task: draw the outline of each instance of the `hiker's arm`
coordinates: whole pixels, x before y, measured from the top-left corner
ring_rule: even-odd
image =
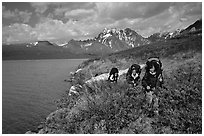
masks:
[[[142,86],[146,88],[148,86],[146,81],[147,79],[146,75],[145,75],[142,80]]]
[[[109,75],[108,79],[109,81],[113,81],[113,75]]]
[[[161,73],[158,77],[159,82],[162,84],[164,83],[164,80],[162,75]]]
[[[110,76],[109,74],[108,81],[110,81]]]
[[[138,85],[141,81],[140,77],[138,77],[135,82],[136,85]]]
[[[129,84],[132,83],[133,83],[131,79],[130,71],[128,70],[127,74],[126,75],[126,80]]]
[[[129,84],[135,83],[134,82],[129,74],[126,79]]]

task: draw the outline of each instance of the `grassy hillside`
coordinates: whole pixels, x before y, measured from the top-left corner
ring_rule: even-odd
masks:
[[[202,36],[198,36],[194,35],[196,36],[187,37],[176,39],[172,39],[170,40],[157,42],[147,45],[134,48],[123,51],[101,58],[96,58],[88,60],[82,63],[78,68],[82,68],[84,69],[83,74],[88,78],[90,78],[90,74],[95,75],[107,72],[109,72],[112,67],[115,66],[119,68],[120,69],[124,69],[129,68],[131,64],[135,63],[140,64],[144,64],[149,57],[153,57],[158,56],[162,61],[164,68],[164,70],[168,69],[171,65],[170,64],[178,65],[182,64],[179,62],[185,62],[184,60],[192,59],[193,57],[198,56],[199,56],[201,60],[202,48]],[[178,67],[177,66],[170,68],[170,69]],[[193,59],[196,60],[198,59]]]
[[[181,38],[158,42],[124,51],[101,58],[91,59],[82,63],[78,68],[82,68],[83,69],[74,76],[75,80],[72,84],[80,84],[84,86],[80,89],[79,88],[80,96],[69,96],[67,91],[63,98],[57,101],[58,110],[52,113],[47,117],[45,122],[42,126],[38,133],[76,133],[80,134],[91,133],[101,133],[146,134],[181,134],[202,133],[202,67],[202,36],[195,35],[195,36]],[[137,88],[129,88],[125,80],[125,76],[121,76],[119,82],[116,84],[112,84],[106,81],[94,82],[89,85],[83,83],[92,76],[107,72],[114,66],[118,67],[120,69],[125,69],[129,67],[134,63],[145,64],[146,59],[151,56],[159,56],[163,64],[164,84],[164,88],[157,88],[157,91],[159,99],[159,115],[155,115],[148,109],[144,93],[140,84]],[[143,69],[141,77],[145,74]]]

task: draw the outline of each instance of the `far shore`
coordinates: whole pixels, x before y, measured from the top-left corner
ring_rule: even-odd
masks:
[[[67,60],[65,59],[74,60],[82,59],[87,60],[92,58],[36,58],[22,59],[20,58],[18,59],[19,58],[15,59],[11,58],[13,59],[3,59],[2,57],[2,61],[18,61],[16,60],[21,61],[30,61],[37,60],[35,61],[42,60]]]

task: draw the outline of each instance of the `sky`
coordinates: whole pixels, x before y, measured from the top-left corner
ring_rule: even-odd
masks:
[[[202,2],[175,2],[171,3],[167,2],[100,2],[31,2],[2,2],[2,43],[11,43],[32,42],[40,40],[57,41],[68,41],[72,39],[82,40],[95,37],[106,28],[115,28],[120,29],[131,28],[144,37],[147,37],[154,33],[172,31],[185,28],[197,20],[202,18]]]

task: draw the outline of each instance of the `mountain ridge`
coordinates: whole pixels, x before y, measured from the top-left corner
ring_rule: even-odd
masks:
[[[55,58],[55,54],[57,58],[78,58],[78,56],[89,58],[90,57],[103,56],[114,53],[137,47],[147,45],[159,41],[163,41],[174,38],[181,38],[185,36],[194,35],[202,35],[202,18],[186,28],[182,30],[178,29],[172,32],[158,33],[153,34],[147,38],[143,37],[135,31],[129,28],[121,29],[112,28],[110,29],[106,28],[100,33],[95,37],[91,39],[81,40],[76,40],[72,39],[67,42],[64,40],[63,42],[53,41],[39,41],[27,43],[18,44],[4,45],[3,43],[2,50],[2,54],[3,60],[12,59],[40,59]]]
[[[104,32],[99,33],[97,37],[94,38],[81,41],[82,40],[71,40],[65,45],[63,45],[64,48],[68,48],[71,50],[75,50],[73,45],[75,44],[77,47],[78,49],[79,45],[78,47],[79,43],[81,47],[80,50],[80,51],[89,52],[90,54],[90,50],[93,51],[93,50],[97,52],[98,46],[96,45],[101,45],[99,46],[105,50],[101,50],[104,54],[111,53],[135,47],[142,45],[148,44],[150,42],[145,38],[143,37],[133,30],[132,30],[129,28],[128,28],[121,30],[114,28],[108,29],[106,28],[102,31]],[[97,49],[94,49],[95,48]]]

